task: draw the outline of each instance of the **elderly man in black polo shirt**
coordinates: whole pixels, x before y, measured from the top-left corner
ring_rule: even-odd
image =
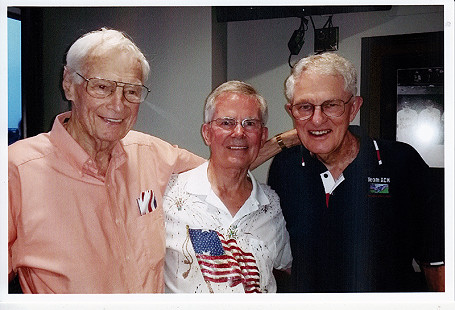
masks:
[[[443,229],[433,224],[434,204],[428,175],[429,167],[413,148],[403,143],[371,139],[349,124],[355,118],[364,100],[356,94],[357,75],[354,67],[349,61],[331,52],[305,58],[297,63],[286,82],[287,109],[292,118],[299,137],[303,145],[284,150],[274,158],[269,173],[269,184],[278,193],[290,236],[291,247],[294,260],[291,275],[291,292],[403,292],[424,290],[415,267],[423,269],[429,290],[444,291],[444,266]]]

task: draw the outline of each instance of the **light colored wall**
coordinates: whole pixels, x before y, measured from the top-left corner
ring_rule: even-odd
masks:
[[[292,128],[292,121],[283,108],[286,102],[283,92],[283,82],[290,72],[288,61],[289,52],[287,44],[294,30],[298,29],[300,24],[300,18],[288,18],[267,20],[228,22],[228,53],[227,57],[228,79],[239,79],[251,83],[267,99],[269,106],[269,136],[274,135]],[[399,34],[443,31],[444,15],[443,6],[393,6],[390,11],[337,14],[333,15],[333,26],[339,27],[339,54],[351,60],[359,72],[359,83],[360,81],[361,49],[361,39],[365,37],[382,36]],[[291,57],[291,64],[305,55],[313,54],[314,44],[313,28],[310,21],[308,30],[305,36],[305,43],[299,55]],[[253,172],[260,181],[265,182],[271,160]],[[316,28],[322,28],[328,16],[314,16],[313,18]],[[359,124],[359,116],[352,123]]]

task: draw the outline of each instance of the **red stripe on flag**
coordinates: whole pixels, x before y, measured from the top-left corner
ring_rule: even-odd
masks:
[[[241,250],[238,246],[236,240],[230,239],[226,241],[222,235],[217,233],[226,255],[215,256],[199,254],[196,254],[201,270],[205,280],[216,283],[228,283],[232,287],[242,283],[244,287],[245,292],[250,293],[260,293],[260,274],[254,257],[251,253],[247,253]]]

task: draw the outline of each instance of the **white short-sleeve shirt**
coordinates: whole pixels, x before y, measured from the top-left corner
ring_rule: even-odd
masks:
[[[166,226],[165,291],[177,293],[211,293],[276,292],[276,283],[272,273],[273,269],[287,269],[291,267],[292,260],[288,234],[277,194],[266,185],[258,183],[250,172],[249,175],[253,185],[252,193],[233,218],[227,208],[212,190],[207,177],[207,162],[192,170],[172,177],[165,192],[163,204],[165,214]]]

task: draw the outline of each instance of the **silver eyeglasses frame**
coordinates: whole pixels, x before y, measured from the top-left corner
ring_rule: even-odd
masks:
[[[311,118],[314,114],[316,107],[316,106],[320,106],[321,110],[322,113],[326,116],[330,118],[335,117],[339,117],[343,115],[346,109],[345,108],[346,104],[348,104],[354,97],[353,93],[348,100],[344,101],[341,99],[330,100],[326,101],[319,105],[316,105],[308,102],[302,103],[292,104],[289,109],[293,117],[297,120],[306,120]],[[326,106],[330,103],[335,101],[341,103],[343,107],[343,111],[340,113],[336,115],[328,115],[324,110]],[[312,113],[306,116],[296,116],[295,113],[296,113],[294,107],[304,105],[304,104],[313,106],[312,107]]]
[[[240,121],[230,117],[221,117],[223,118],[218,118],[208,122],[210,124],[215,123],[217,127],[218,127],[226,131],[232,132],[239,123],[245,131],[250,132],[258,132],[264,126],[263,122],[259,119],[250,118],[246,118]],[[254,124],[253,126],[249,126],[247,122],[253,122]],[[224,127],[222,123],[219,123],[224,121],[229,123],[225,125]]]
[[[135,84],[116,81],[106,79],[98,78],[87,78],[82,75],[76,71],[74,71],[76,74],[87,82],[86,87],[86,92],[91,96],[98,99],[103,99],[108,97],[112,95],[117,87],[123,87],[123,95],[126,100],[131,103],[138,104],[142,103],[147,97],[150,92],[151,92],[149,88],[144,85]],[[97,95],[89,90],[89,84],[94,81],[103,81],[108,83],[112,85],[113,90],[109,94],[103,95]],[[137,101],[135,100],[131,100],[131,96],[126,93],[125,87],[141,87],[141,98]]]

